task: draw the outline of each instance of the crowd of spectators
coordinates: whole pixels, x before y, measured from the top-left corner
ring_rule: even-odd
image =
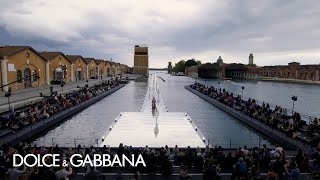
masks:
[[[219,179],[221,173],[232,173],[232,179],[260,179],[260,173],[267,173],[267,176],[271,179],[282,177],[288,177],[294,179],[298,179],[300,172],[309,172],[309,158],[299,150],[296,156],[289,159],[286,158],[286,153],[282,147],[278,147],[272,150],[263,145],[260,149],[257,147],[249,149],[245,147],[230,151],[225,151],[222,147],[206,148],[202,149],[189,147],[183,148],[178,147],[172,148],[165,147],[159,148],[140,147],[140,148],[128,146],[120,144],[118,148],[112,148],[105,146],[101,148],[91,147],[86,148],[79,146],[76,148],[63,149],[58,146],[47,148],[43,146],[41,147],[24,143],[20,143],[13,147],[7,144],[1,145],[0,164],[0,179],[6,177],[12,180],[19,179],[36,179],[59,180],[71,178],[75,176],[79,173],[84,173],[88,179],[97,179],[104,172],[110,172],[117,167],[92,167],[88,164],[84,167],[72,167],[69,163],[68,167],[59,166],[59,168],[49,167],[26,167],[23,165],[17,168],[12,166],[12,155],[17,153],[23,156],[27,154],[33,154],[42,156],[46,154],[60,154],[61,160],[65,160],[69,161],[72,154],[80,154],[84,157],[87,155],[93,157],[94,154],[124,155],[128,157],[132,154],[136,155],[141,154],[146,164],[146,168],[142,165],[135,167],[128,166],[121,167],[123,172],[128,172],[135,173],[133,179],[139,179],[139,173],[150,174],[150,175],[159,173],[165,176],[170,176],[173,172],[173,165],[180,166],[180,179],[189,179],[193,177],[189,175],[189,171],[195,171],[203,174],[203,180],[210,180]],[[120,180],[122,176],[120,172],[113,177]],[[49,156],[45,161],[49,164],[53,160]],[[75,162],[80,159],[74,159]]]
[[[4,116],[1,116],[1,129],[5,129],[9,130],[14,131],[21,129],[30,124],[34,124],[40,121],[50,117],[62,111],[82,103],[88,100],[93,97],[105,92],[118,85],[118,82],[114,80],[107,80],[109,81],[104,81],[92,87],[86,86],[77,91],[72,92],[65,94],[60,94],[53,92],[48,96],[44,96],[41,102],[38,102],[23,109],[18,111],[13,111],[9,113]]]
[[[309,128],[306,128],[306,122],[302,120],[300,114],[296,112],[293,113],[293,115],[288,115],[287,110],[277,105],[273,108],[271,108],[269,103],[264,102],[259,105],[255,99],[248,98],[247,101],[239,95],[234,94],[224,89],[219,88],[219,89],[212,86],[204,85],[196,82],[192,85],[190,87],[212,98],[245,114],[254,119],[255,119],[272,127],[280,130],[284,132],[289,136],[295,138],[299,138],[302,132],[310,138],[308,139],[313,146],[317,146],[320,141],[320,137],[318,134],[319,126],[320,124],[317,118],[311,121]]]

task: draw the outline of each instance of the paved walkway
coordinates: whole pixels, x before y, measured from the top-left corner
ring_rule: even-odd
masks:
[[[50,87],[49,85],[45,85],[43,86],[34,88],[30,88],[18,90],[13,91],[11,96],[10,97],[10,106],[16,108],[17,108],[40,101],[41,101],[42,97],[40,97],[40,92],[44,95],[49,95],[50,93]],[[69,82],[65,84],[62,92],[62,89],[60,85],[50,85],[53,86],[53,91],[57,91],[59,93],[66,93],[70,91],[73,91],[79,89],[76,87],[84,87],[87,83],[86,81],[80,81],[76,82]],[[8,102],[8,98],[5,97],[5,92],[1,91],[0,94],[0,113],[2,113],[6,111],[8,111],[9,107]],[[91,86],[100,82],[102,80],[100,79],[88,79],[88,85]],[[110,77],[108,77],[104,79],[110,79]]]
[[[152,75],[149,81],[149,85],[141,110],[141,112],[151,112],[152,110],[152,101],[153,97],[155,98],[156,102],[157,109],[159,113],[163,112],[167,112],[167,107],[164,102],[163,99],[162,94],[159,88],[158,79],[156,76],[157,75]]]

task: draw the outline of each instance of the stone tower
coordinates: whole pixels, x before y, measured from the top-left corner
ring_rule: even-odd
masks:
[[[148,74],[149,67],[148,66],[148,56],[149,58],[148,52],[148,48],[147,46],[143,46],[135,45],[134,57],[134,61],[133,74],[137,74],[146,75]]]
[[[172,62],[168,62],[168,74],[171,74],[172,72]]]
[[[248,64],[251,65],[255,64],[254,63],[254,58],[252,52],[249,56],[249,60]]]

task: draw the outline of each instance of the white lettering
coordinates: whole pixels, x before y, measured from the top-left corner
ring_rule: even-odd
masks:
[[[45,154],[42,158],[43,165],[46,167],[52,167],[52,164],[48,165],[49,164],[46,164],[45,160],[48,156],[53,157],[53,155],[51,154]]]
[[[24,162],[23,157],[19,154],[13,154],[13,167],[20,167]],[[16,162],[16,157],[20,158],[21,161],[18,165]]]
[[[115,163],[119,164],[119,167],[123,167],[117,154],[116,154],[113,159],[111,166],[112,166],[113,168]]]
[[[59,163],[60,159],[60,154],[53,154],[53,167],[59,167],[60,165],[56,163]]]
[[[122,165],[125,166],[125,162],[127,161],[130,165],[134,167],[134,154],[132,154],[131,157],[132,157],[131,160],[124,155],[122,157]]]
[[[103,167],[107,167],[111,166],[110,155],[108,154],[103,154]],[[108,164],[105,163],[108,162]]]
[[[100,167],[102,164],[101,157],[102,156],[98,154],[94,154],[94,166],[96,167]],[[98,161],[98,165],[97,163]]]
[[[141,154],[139,154],[138,159],[135,165],[136,168],[140,162],[141,163],[142,163],[143,166],[146,167],[146,165],[143,158]]]
[[[73,154],[70,158],[70,162],[72,166],[77,167],[78,167],[82,166],[83,162],[81,159],[82,157],[82,155],[78,154]],[[77,163],[79,164],[74,164],[73,158],[76,157],[76,156],[80,158],[80,160],[77,160]]]
[[[27,154],[24,158],[24,164],[28,167],[32,167],[36,165],[38,161],[37,157],[33,154]],[[27,164],[29,163],[25,160],[29,157],[35,158],[33,159],[35,160],[33,164],[29,165],[31,164]]]
[[[90,166],[93,166],[92,162],[90,158],[89,154],[87,154],[83,162],[82,166],[83,168],[86,164],[90,164]]]

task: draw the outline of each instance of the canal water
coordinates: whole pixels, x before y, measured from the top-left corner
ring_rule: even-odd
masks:
[[[233,148],[246,145],[251,147],[266,144],[270,146],[273,142],[237,120],[185,89],[184,86],[194,83],[196,79],[180,76],[173,76],[169,75],[164,72],[158,71],[157,76],[161,77],[166,81],[158,80],[161,89],[169,112],[186,112],[191,116],[198,128],[211,144],[221,146],[227,148],[231,147]],[[134,82],[132,81],[123,88],[114,93],[69,119],[38,136],[33,142],[39,145],[47,145],[58,144],[61,146],[74,146],[80,144],[87,146],[96,145],[96,139],[100,139],[112,122],[120,112],[135,112],[139,111],[148,87],[147,82]],[[320,93],[319,86],[267,82],[243,81],[200,80],[196,80],[199,82],[223,88],[239,94],[243,93],[242,92],[241,86],[245,87],[243,92],[245,97],[253,97],[261,101],[272,102],[272,104],[279,104],[291,111],[292,105],[290,95],[294,95],[298,96],[298,100],[295,104],[295,110],[304,114],[320,116],[319,108],[320,102]],[[156,73],[151,71],[150,73]]]

